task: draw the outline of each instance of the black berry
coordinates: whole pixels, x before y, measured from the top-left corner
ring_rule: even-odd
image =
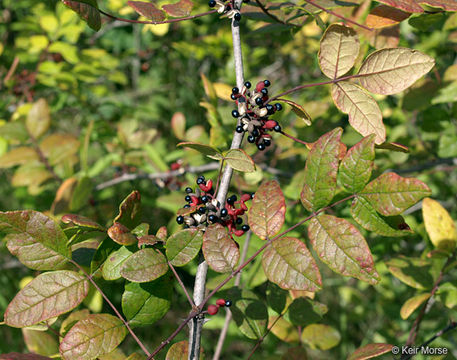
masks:
[[[236,128],[236,132],[239,133],[243,133],[244,131],[243,126],[239,125],[241,126],[237,126]]]
[[[240,13],[236,13],[234,16],[235,21],[238,21],[238,23],[241,19],[241,14]]]
[[[225,208],[224,207],[221,211],[221,217],[226,217],[228,214],[228,210]]]
[[[235,195],[233,195],[227,199],[227,203],[232,204],[236,201],[237,201],[237,196]]]
[[[255,103],[260,106],[261,105],[263,104],[262,98],[258,97],[257,99],[256,97]]]
[[[266,146],[262,143],[260,144],[257,145],[257,146],[260,151],[261,151],[265,150]]]
[[[191,196],[189,195],[188,194],[185,198],[186,203],[187,202],[191,202],[192,200]]]
[[[208,202],[209,199],[208,198],[206,195],[202,196],[201,199],[202,203],[204,203]]]
[[[242,230],[246,232],[247,230],[248,232],[250,228],[249,225],[243,225],[242,228]]]
[[[186,194],[187,192],[188,194],[193,192],[193,189],[189,187],[188,186],[185,190]]]
[[[231,94],[231,98],[232,100],[236,100],[238,98],[234,95],[236,94]]]
[[[253,135],[249,135],[247,138],[248,142],[253,143],[255,142],[255,137]]]
[[[204,178],[200,177],[197,179],[197,185],[203,184],[205,182]]]
[[[277,125],[274,127],[274,131],[279,132],[281,132],[281,126],[279,125]]]
[[[247,80],[244,84],[245,87],[249,89],[250,87],[251,89],[251,83],[248,81]]]
[[[239,88],[238,87],[234,87],[233,89],[232,87],[232,94],[238,94],[239,92]]]
[[[208,4],[210,8],[211,6],[211,8],[214,7],[216,5],[216,1],[214,0],[210,0]]]
[[[280,103],[276,103],[275,106],[277,111],[281,111],[282,109],[282,105]]]
[[[238,118],[240,115],[238,111],[236,110],[232,110],[232,113],[231,113],[234,118]]]
[[[252,136],[257,137],[259,136],[259,131],[256,129],[254,129],[251,134]]]
[[[243,219],[239,217],[236,219],[236,224],[242,224],[243,223]]]
[[[226,307],[230,307],[232,305],[232,301],[228,300],[226,300],[225,305]]]
[[[268,89],[267,88],[263,88],[261,91],[262,94],[267,95],[268,93]]]
[[[274,113],[274,108],[271,104],[267,104],[266,107],[267,110],[270,115]]]
[[[206,207],[200,207],[198,210],[198,211],[200,214],[204,214],[206,211]]]
[[[187,204],[182,207],[184,208],[190,208],[190,206],[191,205]]]
[[[264,140],[263,144],[267,147],[271,145],[271,141],[268,139],[264,139]]]
[[[216,222],[217,220],[217,216],[216,216],[212,214],[208,216],[208,220],[212,223]]]
[[[251,193],[251,199],[254,199],[255,195],[255,193]]]
[[[264,80],[264,83],[266,87],[270,86],[271,84],[269,80]]]
[[[184,222],[184,218],[183,216],[179,216],[176,218],[176,222],[179,224],[183,224]]]

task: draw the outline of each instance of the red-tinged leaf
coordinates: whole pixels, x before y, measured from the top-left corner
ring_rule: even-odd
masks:
[[[224,159],[230,167],[238,171],[245,172],[255,172],[255,164],[251,157],[243,150],[239,149],[231,149],[224,153]]]
[[[312,324],[304,328],[302,332],[301,340],[305,343],[309,345],[313,349],[318,348],[322,350],[327,350],[336,346],[337,346],[341,339],[341,337],[338,331],[332,327],[327,325],[321,324]]]
[[[203,204],[199,204],[199,205],[187,207],[186,208],[182,208],[178,209],[177,213],[175,213],[179,216],[185,216],[191,214],[195,212],[200,208],[206,206]]]
[[[363,136],[367,136],[371,134],[376,134],[376,143],[379,144],[384,142],[386,138],[386,131],[382,119],[382,113],[376,101],[361,87],[348,81],[342,81],[332,85],[332,97],[335,104],[341,112],[348,114],[348,120],[352,127]]]
[[[409,149],[407,146],[397,143],[394,142],[390,143],[386,143],[375,145],[375,148],[389,150],[397,152],[409,153]]]
[[[185,137],[186,119],[184,114],[180,112],[177,112],[173,114],[171,121],[171,127],[174,134],[178,139],[182,139]]]
[[[168,236],[167,226],[161,226],[157,231],[156,235],[160,240],[165,242]]]
[[[391,353],[393,345],[382,343],[372,343],[359,348],[350,355],[347,360],[364,360],[374,358],[387,353]]]
[[[430,298],[431,294],[429,293],[423,293],[425,294],[420,294],[408,299],[403,305],[400,310],[400,315],[403,320],[406,320],[419,306]]]
[[[272,242],[272,244],[266,248],[262,256],[262,263],[265,274],[269,280],[284,289],[291,290],[303,290],[315,292],[321,289],[322,283],[318,267],[311,254],[304,243],[297,238],[289,237],[283,237]]]
[[[107,314],[92,314],[85,319],[77,322],[63,338],[60,345],[60,354],[64,360],[75,360],[73,359],[85,360],[94,359],[102,355],[107,354],[114,350],[123,340],[127,334],[127,330],[121,320],[114,316]]]
[[[187,230],[182,230],[176,233],[169,238],[166,243],[166,255],[169,261],[175,266],[184,266],[195,258],[199,252],[202,246],[203,241],[203,237],[202,232],[195,229],[185,229]]]
[[[384,173],[369,183],[359,194],[369,201],[376,211],[385,216],[398,215],[425,197],[431,195],[431,191],[422,181],[412,178],[404,178],[394,173]]]
[[[393,237],[404,236],[413,233],[412,231],[405,221],[400,215],[392,217],[384,217],[377,213],[371,204],[363,197],[356,197],[352,203],[351,210],[351,214],[355,221],[366,230],[372,231],[380,235]]]
[[[163,11],[159,10],[154,4],[149,2],[135,1],[128,1],[127,4],[131,7],[139,14],[143,16],[156,22],[160,22],[164,20],[165,19],[165,15]]]
[[[120,270],[121,276],[130,281],[135,282],[149,282],[163,276],[168,270],[168,265],[165,256],[158,250],[150,248],[146,248],[138,251],[132,255],[122,263]]]
[[[46,356],[42,356],[37,354],[28,354],[16,353],[12,352],[14,353],[0,354],[0,360],[49,360],[52,359]]]
[[[360,45],[357,34],[352,28],[339,24],[333,24],[328,27],[323,36],[320,43],[320,48],[318,56],[319,60],[319,65],[323,73],[328,77],[332,79],[338,78],[345,74],[353,67],[358,55]]]
[[[420,5],[428,5],[435,8],[441,8],[446,11],[457,11],[457,4],[455,0],[375,0],[377,1],[407,12],[416,13],[420,13],[424,12],[424,8]]]
[[[132,283],[125,284],[125,290],[122,296],[122,310],[128,321],[131,326],[142,326],[152,324],[159,320],[167,313],[170,308],[173,291],[172,277],[164,276],[154,281],[146,284]]]
[[[171,4],[163,5],[162,8],[167,14],[173,17],[185,17],[189,15],[193,7],[193,2],[190,0],[181,0],[175,4]]]
[[[81,215],[71,214],[67,214],[62,216],[61,221],[66,224],[69,224],[76,227],[86,230],[92,230],[105,231],[105,228],[94,221],[88,218]]]
[[[334,271],[345,276],[351,276],[367,282],[371,284],[376,284],[379,280],[379,276],[375,269],[373,259],[369,248],[362,234],[350,223],[346,220],[329,215],[320,215],[311,219],[308,229],[308,236],[312,245],[320,259]]]
[[[310,126],[311,126],[312,122],[311,116],[310,116],[302,106],[298,104],[293,101],[285,99],[283,99],[277,100],[286,103],[292,107],[292,111],[299,117],[304,121],[305,125]]]
[[[210,268],[217,272],[224,273],[233,271],[239,260],[240,254],[237,244],[232,240],[223,226],[219,224],[213,224],[207,228],[203,237],[203,243],[202,250],[205,258]]]
[[[211,158],[216,160],[220,160],[224,158],[223,157],[219,150],[208,145],[201,144],[193,142],[182,142],[176,145],[179,146],[177,147],[181,146],[193,149]]]
[[[373,134],[366,137],[349,149],[340,164],[338,174],[338,180],[345,189],[347,191],[351,193],[356,193],[363,189],[370,179],[372,171],[374,158],[375,158],[374,143],[375,135]]]
[[[159,242],[161,242],[163,241],[154,235],[145,235],[143,236],[138,237],[138,248],[141,248],[141,246],[148,245],[153,245]]]
[[[388,95],[397,93],[403,91],[432,69],[435,63],[433,58],[416,50],[405,48],[394,48],[392,49],[382,49],[374,52],[368,56],[362,65],[358,73],[361,85],[369,91],[377,94]]]
[[[260,186],[255,194],[251,207],[248,213],[248,219],[251,230],[259,237],[264,240],[272,237],[278,233],[284,223],[286,207],[285,204],[285,199],[277,181],[272,180],[264,183]]]
[[[400,256],[385,262],[390,272],[398,279],[409,286],[421,290],[431,289],[433,285],[434,280],[431,274],[432,270],[432,264],[430,259],[411,258],[403,256]]]
[[[337,179],[337,174],[340,152],[340,139],[342,132],[342,128],[337,128],[320,137],[309,152],[305,168],[305,176],[304,185],[300,197],[303,205],[309,211],[315,211],[320,209],[329,204],[333,197],[335,192]]]
[[[135,190],[130,193],[122,202],[119,207],[119,213],[113,222],[118,222],[122,224],[131,230],[141,223],[141,197],[139,192]]]
[[[121,267],[126,260],[133,254],[127,247],[123,246],[118,249],[114,251],[110,252],[103,264],[102,269],[102,275],[105,280],[115,280],[121,278]],[[106,251],[112,250],[108,247]],[[106,243],[104,241],[102,244]],[[111,242],[111,244],[115,244]]]
[[[38,276],[23,288],[14,298],[8,306],[5,312],[5,322],[8,326],[17,327],[23,327],[30,326],[65,313],[71,310],[80,304],[88,294],[89,284],[85,277],[75,272],[62,270],[44,273]]]
[[[136,236],[132,234],[128,228],[120,223],[116,222],[108,229],[108,236],[115,242],[121,245],[126,245],[126,246],[134,244],[138,241],[137,240]]]
[[[411,14],[403,11],[399,9],[384,5],[378,5],[370,11],[366,19],[366,25],[373,29],[378,29],[395,25],[408,18]]]
[[[96,0],[62,0],[63,3],[77,13],[93,30],[98,31],[101,26],[101,19]]]
[[[188,357],[189,344],[187,340],[183,340],[172,345],[167,352],[165,360],[180,360],[187,359]],[[204,352],[202,347],[200,347],[200,358],[205,358],[204,356]]]
[[[71,257],[71,252],[67,244],[67,239],[61,228],[57,225],[55,221],[41,213],[34,211],[29,210],[25,211],[0,212],[0,230],[9,234],[5,237],[9,251],[21,261],[26,266],[35,270],[52,270],[63,267]]]
[[[86,318],[90,315],[90,311],[87,309],[82,309],[84,310],[75,311],[71,312],[66,319],[62,321],[60,328],[59,335],[63,338],[73,325],[78,321]]]

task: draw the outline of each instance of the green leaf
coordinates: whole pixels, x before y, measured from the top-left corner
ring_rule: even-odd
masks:
[[[87,318],[90,314],[90,313],[89,309],[84,309],[82,310],[74,311],[70,313],[66,319],[62,321],[60,328],[59,335],[63,338],[65,335],[76,322],[83,319]]]
[[[320,48],[318,56],[319,61],[319,65],[323,73],[328,77],[332,79],[336,79],[345,74],[353,67],[358,56],[360,45],[357,34],[353,29],[347,26],[338,24],[332,24],[326,30],[320,42]]]
[[[187,230],[182,230],[174,234],[167,240],[166,245],[166,255],[169,261],[175,266],[184,266],[195,258],[199,252],[202,246],[203,240],[203,236],[201,231],[194,229],[185,229]]]
[[[77,64],[80,60],[78,56],[78,48],[75,46],[65,42],[58,41],[51,43],[51,44],[47,50],[51,53],[57,53],[61,55],[65,60],[71,64]]]
[[[243,172],[254,172],[256,168],[255,169],[255,164],[251,157],[243,150],[239,149],[231,149],[224,153],[224,159],[230,167],[238,171]]]
[[[312,324],[303,329],[301,339],[304,343],[308,344],[312,349],[318,348],[322,350],[327,350],[336,346],[337,346],[341,339],[339,332],[331,326],[320,324]]]
[[[453,284],[449,282],[441,283],[438,289],[437,294],[440,300],[446,307],[450,309],[454,308],[457,304],[457,287],[453,285]]]
[[[350,355],[347,360],[364,360],[374,358],[384,354],[392,352],[393,345],[382,343],[372,343],[359,348]]]
[[[273,282],[268,282],[266,294],[267,303],[273,310],[280,315],[285,308],[288,296],[288,292],[282,289]]]
[[[102,269],[102,275],[105,280],[115,280],[121,278],[121,267],[126,260],[134,253],[124,246],[111,253],[109,255],[103,264]],[[109,249],[109,244],[108,246],[107,252]]]
[[[263,302],[253,292],[246,290],[241,291],[237,288],[233,288],[228,291],[228,296],[232,301],[232,305],[230,309],[232,313],[234,321],[241,332],[250,339],[259,339],[265,334],[268,321],[268,313],[267,308]]]
[[[338,180],[347,192],[354,193],[361,191],[370,179],[373,167],[373,162],[375,157],[374,146],[374,134],[366,137],[349,149],[340,164],[338,174]]]
[[[47,272],[39,275],[23,288],[14,298],[8,306],[5,312],[5,322],[8,326],[17,327],[23,327],[30,326],[65,313],[71,310],[80,304],[88,294],[89,284],[85,277],[75,272],[74,271],[59,271]]]
[[[391,237],[404,236],[413,233],[412,231],[406,223],[402,216],[385,217],[377,213],[373,206],[363,197],[356,197],[352,203],[351,208],[351,215],[356,222],[365,229],[384,236],[393,236]]]
[[[114,350],[123,340],[127,334],[127,330],[120,319],[114,316],[107,314],[92,314],[85,319],[78,321],[70,330],[61,341],[60,348],[60,354],[64,360],[71,360],[76,359],[85,360],[94,359],[102,355],[107,354]]]
[[[369,91],[377,94],[388,95],[397,93],[402,91],[409,87],[432,69],[435,63],[433,58],[416,50],[405,48],[389,48],[379,50],[374,52],[368,56],[362,65],[358,73],[361,85]]]
[[[35,270],[53,270],[61,267],[66,264],[71,257],[71,252],[67,245],[67,239],[61,228],[57,225],[55,221],[41,213],[34,211],[29,210],[25,211],[0,212],[0,230],[9,234],[5,237],[9,251],[21,261],[26,266]]]
[[[27,328],[22,329],[23,338],[28,350],[33,353],[46,356],[51,356],[57,353],[59,345],[56,337],[50,334],[43,331],[32,330]]]
[[[49,107],[45,99],[42,98],[34,103],[27,116],[26,121],[26,128],[30,135],[37,139],[43,135],[49,128],[50,124],[51,124],[50,111]]]
[[[142,326],[152,324],[162,318],[168,311],[170,309],[173,290],[171,279],[167,277],[162,277],[152,282],[143,284],[135,283],[130,283],[126,284],[124,292],[122,296],[122,310],[131,326]]]
[[[230,237],[226,229],[220,224],[216,223],[211,225],[207,228],[203,237],[203,244],[202,249],[205,259],[212,270],[222,273],[230,272],[234,270],[240,258],[240,253],[237,245]]]
[[[305,168],[305,178],[304,185],[300,197],[303,205],[309,211],[316,211],[329,204],[333,197],[335,192],[337,179],[337,173],[340,154],[340,139],[342,132],[342,128],[337,128],[320,137],[309,152]]]
[[[304,290],[313,292],[321,289],[322,283],[320,274],[316,263],[310,253],[305,244],[298,239],[291,237],[282,237],[272,242],[265,250],[262,256],[262,263],[265,274],[269,280],[275,283],[284,289],[293,290]]]
[[[271,328],[271,332],[277,337],[281,340],[287,343],[299,343],[299,334],[296,326],[293,325],[288,321],[283,318],[277,319],[278,316],[270,316],[269,319],[268,327]],[[276,324],[272,327],[270,327],[274,324],[272,323]],[[298,360],[305,360],[307,359],[300,359]],[[289,360],[288,358],[283,360]]]
[[[124,246],[132,245],[136,243],[137,243],[137,239],[135,235],[132,234],[128,228],[120,223],[116,222],[108,229],[107,233],[109,237],[115,242],[121,245],[126,245]]]
[[[180,1],[174,4],[167,4],[162,6],[162,9],[169,15],[173,17],[185,17],[189,15],[193,7],[193,2],[190,0],[180,0]]]
[[[179,139],[184,139],[185,135],[186,123],[186,119],[184,114],[180,112],[177,112],[173,114],[171,121],[171,127],[174,135]],[[131,0],[130,2],[129,0],[129,6],[130,4]],[[149,3],[146,4],[149,5]]]
[[[122,202],[119,207],[119,213],[114,220],[114,222],[118,222],[122,224],[131,230],[141,223],[141,197],[139,192],[135,190],[130,193]]]
[[[386,262],[386,264],[389,270],[394,276],[407,285],[420,290],[424,290],[431,289],[433,285],[433,278],[431,274],[432,266],[429,260],[400,256],[400,257],[392,259]]]
[[[272,237],[278,233],[284,223],[286,207],[284,197],[278,182],[273,180],[262,183],[256,192],[248,213],[248,219],[251,230],[259,237],[264,240]]]
[[[288,310],[288,316],[291,323],[297,326],[305,326],[322,320],[322,316],[314,311],[313,305],[310,300],[301,297],[296,299],[289,305]]]
[[[190,148],[199,152],[211,158],[216,160],[220,160],[224,158],[223,157],[222,155],[217,149],[210,146],[193,142],[182,142],[176,145],[179,146],[177,147],[181,146]]]
[[[120,248],[120,246],[112,241],[108,238],[105,238],[99,245],[93,256],[91,261],[91,265],[90,269],[92,276],[97,276],[101,275],[101,267],[111,253],[112,253]]]
[[[367,282],[371,284],[376,284],[379,280],[379,276],[375,270],[374,263],[370,250],[362,234],[350,223],[347,220],[324,214],[311,219],[308,229],[308,237],[319,258],[334,271],[345,276],[351,276]]]
[[[127,259],[121,266],[121,271],[120,269],[121,276],[130,281],[139,283],[152,281],[164,275],[168,270],[168,265],[165,256],[158,250],[150,248],[145,248],[136,252]]]
[[[376,134],[376,143],[380,144],[384,142],[386,138],[386,131],[382,121],[382,113],[377,103],[364,89],[357,85],[346,81],[342,81],[332,85],[332,97],[335,104],[339,110],[348,115],[349,122],[354,129],[362,135],[365,136],[372,134]]]
[[[151,3],[140,1],[128,1],[127,4],[131,7],[139,14],[145,17],[154,21],[159,22],[163,21],[165,19],[165,15],[163,11],[159,10],[153,3]]]
[[[454,222],[447,210],[438,202],[429,198],[424,198],[422,205],[422,210],[425,227],[430,240],[435,247],[439,249],[451,252],[454,250],[457,240],[457,230]]]
[[[429,293],[423,293],[425,294],[420,294],[410,298],[403,304],[400,310],[400,315],[403,320],[405,320],[423,303],[430,298],[431,294]]]
[[[404,178],[394,173],[384,173],[372,181],[361,191],[360,195],[367,199],[377,212],[386,216],[398,215],[416,203],[423,198],[431,194],[431,190],[424,183],[417,179],[411,178]]]
[[[11,150],[2,156],[0,158],[0,168],[9,168],[18,165],[26,164],[26,163],[35,161],[39,159],[37,152],[33,148],[24,146],[22,147],[18,147]]]
[[[63,3],[78,14],[93,30],[98,31],[101,26],[101,19],[96,0],[62,0]]]
[[[77,211],[88,204],[91,193],[92,195],[93,184],[91,179],[87,177],[82,177],[78,182],[72,196],[70,204],[70,211]]]
[[[285,99],[279,99],[276,101],[280,101],[286,103],[292,107],[292,111],[299,117],[303,120],[306,126],[310,126],[312,125],[312,121],[311,117],[302,106],[298,104],[293,101]]]

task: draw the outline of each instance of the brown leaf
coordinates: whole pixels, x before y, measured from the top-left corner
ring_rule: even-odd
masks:
[[[173,17],[184,17],[189,15],[193,7],[193,2],[190,0],[180,0],[178,3],[172,4],[163,5],[162,8],[167,14]]]
[[[120,223],[116,222],[108,229],[108,235],[112,240],[121,245],[131,245],[137,242],[137,238],[133,235],[127,227]]]
[[[391,26],[395,25],[408,18],[411,14],[403,11],[399,9],[384,5],[379,5],[371,10],[369,14],[366,19],[366,25],[373,29],[377,29]]]
[[[152,3],[145,2],[139,1],[128,1],[127,4],[131,7],[138,13],[143,16],[156,22],[160,22],[164,20],[165,18],[165,14],[160,10]]]
[[[377,1],[391,6],[397,9],[400,9],[412,13],[420,13],[424,12],[424,8],[420,4],[425,4],[437,8],[441,8],[447,11],[457,11],[457,2],[454,0],[375,0]]]

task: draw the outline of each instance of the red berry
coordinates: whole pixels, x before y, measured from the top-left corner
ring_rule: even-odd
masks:
[[[221,307],[225,307],[226,301],[223,299],[218,299],[216,302],[217,305]]]
[[[219,307],[216,305],[209,305],[207,310],[209,315],[213,315],[217,314],[218,310]]]
[[[267,120],[263,126],[263,128],[268,129],[273,129],[277,124],[277,122],[273,120],[268,120],[268,122]]]

